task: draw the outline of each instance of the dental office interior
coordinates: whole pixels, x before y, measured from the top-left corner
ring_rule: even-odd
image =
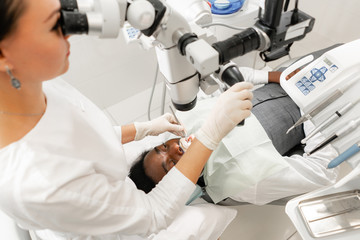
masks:
[[[170,112],[171,99],[164,84],[164,77],[158,70],[158,65],[155,48],[147,44],[144,40],[129,37],[126,31],[122,31],[116,39],[100,39],[96,37],[82,35],[71,37],[70,70],[62,77],[65,81],[74,86],[104,111],[114,125],[122,125],[136,121],[145,121],[156,118],[166,112]],[[315,51],[329,47],[339,43],[346,43],[360,39],[360,32],[357,25],[359,21],[360,1],[356,0],[298,0],[298,8],[316,19],[312,30],[302,39],[293,43],[289,54],[274,61],[264,62],[257,51],[250,52],[233,60],[237,65],[270,71],[277,68],[287,62]],[[252,240],[290,240],[313,239],[358,239],[360,231],[355,229],[360,227],[360,216],[358,211],[356,226],[351,229],[352,236],[348,238],[336,234],[329,236],[309,236],[299,233],[307,226],[299,226],[287,215],[286,203],[281,204],[269,204],[261,206],[249,204],[243,204],[236,206],[226,206],[237,210],[237,214],[234,220],[229,224],[220,237],[221,240],[233,240],[237,239]],[[220,23],[240,28],[252,27],[258,19],[258,10],[264,7],[264,0],[245,0],[241,8],[235,12],[221,15],[212,13],[212,23]],[[1,239],[15,240],[20,239],[29,239],[27,235],[20,235],[13,222],[0,212]],[[220,25],[216,25],[209,28],[220,41],[242,31]],[[340,179],[353,169],[345,163],[340,165]],[[290,1],[289,9],[295,6],[295,1]]]

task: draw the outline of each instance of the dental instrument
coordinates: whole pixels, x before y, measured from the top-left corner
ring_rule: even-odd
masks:
[[[359,142],[357,143],[356,143],[350,147],[345,151],[339,155],[339,156],[334,159],[329,163],[327,168],[334,168],[341,164],[341,163],[345,161],[360,151],[360,142]]]
[[[182,125],[180,121],[176,115],[175,112],[171,106],[170,104],[169,107],[171,111],[175,118],[175,119],[179,125]],[[184,134],[180,137],[184,137],[185,139],[186,135],[186,131],[184,127]]]
[[[286,134],[287,134],[296,127],[300,125],[306,121],[310,119],[327,107],[328,105],[340,97],[343,93],[342,91],[338,90],[334,91],[329,97],[324,100],[307,113],[300,117],[296,123],[291,127],[287,130]]]
[[[352,120],[344,127],[337,131],[332,135],[325,140],[314,148],[309,154],[310,155],[322,148],[329,144],[331,142],[338,138],[343,136],[346,135],[359,126],[360,122],[360,118],[355,119],[357,120]]]
[[[301,141],[302,144],[304,144],[313,136],[317,133],[336,121],[338,119],[341,117],[356,105],[360,100],[360,98],[359,97],[356,101],[347,103],[348,104],[344,105],[341,109],[337,111],[327,119],[323,122],[317,127],[307,136],[302,140]]]

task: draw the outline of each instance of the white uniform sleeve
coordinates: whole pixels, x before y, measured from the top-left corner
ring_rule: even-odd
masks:
[[[338,173],[338,169],[327,169],[327,166],[330,161],[338,155],[337,151],[330,145],[329,145],[309,156],[305,155],[310,151],[319,143],[324,139],[320,133],[308,140],[304,155],[293,155],[289,157],[283,157],[289,163],[289,167],[261,181],[255,186],[248,189],[230,198],[240,202],[247,202],[259,205],[263,205],[276,200],[291,196],[299,195],[335,183]],[[304,123],[305,135],[309,133],[315,126],[309,121]]]
[[[150,237],[149,239],[154,240],[215,240],[219,239],[226,228],[235,217],[237,213],[236,209],[227,208],[229,207],[215,205],[215,204],[206,203],[204,204],[196,204],[192,206],[186,206],[184,210],[172,223],[168,228],[161,231],[157,234]]]
[[[122,135],[121,126],[114,126],[114,130],[117,136],[121,143],[122,139]]]
[[[239,67],[239,69],[243,76],[246,82],[250,82],[254,84],[255,85],[264,84],[268,83],[268,71],[261,70],[257,70],[252,68],[246,67]]]
[[[27,178],[16,186],[16,204],[21,207],[21,212],[27,216],[26,224],[33,223],[24,227],[31,228],[46,228],[58,232],[65,232],[83,235],[103,235],[107,234],[134,235],[148,235],[167,227],[170,223],[183,208],[196,186],[174,167],[153,190],[148,194],[136,189],[132,182],[122,181],[112,182],[102,174],[96,173],[91,163],[75,159],[66,159],[62,156],[50,156],[51,160],[39,167],[28,167],[22,169],[31,173],[26,174]],[[51,176],[45,172],[48,167],[58,169],[58,174],[53,172]],[[70,163],[73,169],[67,169]]]

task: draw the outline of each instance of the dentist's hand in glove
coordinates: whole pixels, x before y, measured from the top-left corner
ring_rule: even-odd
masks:
[[[179,136],[184,135],[185,130],[183,126],[178,124],[175,118],[172,114],[168,113],[165,113],[165,114],[157,118],[150,121],[144,122],[135,122],[134,124],[136,131],[135,140],[137,141],[142,139],[146,136],[156,136],[162,133],[166,132],[170,132],[174,134]]]
[[[201,128],[195,133],[195,137],[206,147],[211,150],[215,150],[220,141],[240,122],[246,118],[250,116],[250,110],[252,109],[252,105],[251,100],[253,96],[252,92],[249,90],[254,86],[250,83],[246,82],[241,82],[234,85],[225,92],[220,95],[214,107]]]

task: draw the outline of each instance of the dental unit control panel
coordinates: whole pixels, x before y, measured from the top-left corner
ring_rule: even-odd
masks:
[[[256,50],[260,51],[265,61],[273,60],[288,54],[292,42],[303,39],[312,29],[315,19],[296,8],[291,11],[284,11],[284,0],[265,0],[265,12],[259,14],[259,21],[253,26],[221,42],[217,42],[215,37],[208,29],[202,28],[199,24],[211,21],[211,10],[206,0],[184,0],[180,2],[175,0],[61,0],[61,25],[64,35],[73,34],[84,34],[93,35],[103,38],[116,38],[126,22],[140,31],[142,35],[152,39],[156,49],[160,72],[164,75],[171,99],[176,109],[184,111],[190,110],[195,106],[199,89],[203,90],[206,94],[210,94],[217,89],[217,80],[224,82],[226,86],[230,86],[237,82],[242,81],[243,78],[236,65],[232,63],[231,59],[241,56],[251,51]],[[185,12],[193,12],[191,19],[184,17]],[[191,9],[178,9],[184,6],[191,6]],[[290,0],[285,0],[285,7]]]

